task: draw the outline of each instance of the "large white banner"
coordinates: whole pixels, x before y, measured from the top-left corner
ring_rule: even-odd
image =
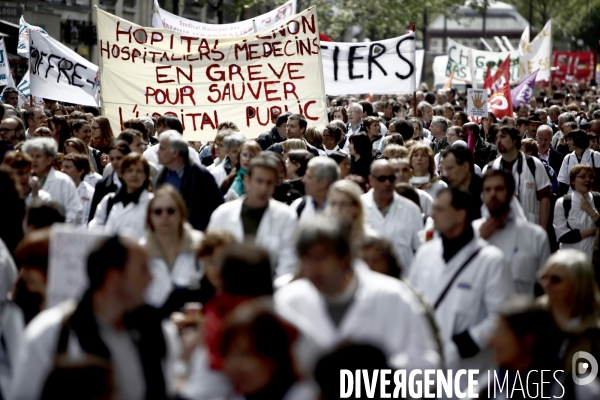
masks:
[[[34,96],[78,104],[98,106],[100,97],[99,92],[99,76],[98,67],[53,38],[30,29],[30,66],[29,70],[31,82],[31,91]]]
[[[552,20],[549,20],[540,33],[535,37],[533,41],[529,42],[529,27],[526,28],[522,35],[519,46],[520,58],[521,78],[525,79],[538,69],[539,71],[536,77],[536,81],[549,81],[551,77],[552,55]]]
[[[510,55],[511,62],[510,73],[510,82],[519,82],[519,51],[517,50],[510,52],[493,52],[476,50],[462,45],[448,37],[448,60],[446,68],[446,76],[450,76],[453,70],[455,73],[453,79],[460,80],[468,82],[472,82],[470,61],[471,53],[473,58],[473,67],[475,71],[477,82],[483,84],[484,79],[488,64],[490,64],[492,74],[496,71],[499,65]]]
[[[271,26],[289,18],[296,14],[296,10],[297,4],[296,0],[291,0],[279,7],[267,13],[251,19],[229,24],[213,24],[203,23],[183,18],[166,11],[160,7],[157,0],[154,0],[154,11],[152,19],[152,27],[168,29],[180,33],[197,35],[203,37],[236,37],[248,35],[264,30]]]
[[[391,39],[373,42],[357,43],[321,42],[323,69],[323,73],[325,81],[325,90],[328,95],[338,95],[364,93],[384,94],[411,93],[415,91],[417,70],[415,56],[415,37],[413,32],[403,36]]]
[[[154,116],[173,115],[181,120],[186,140],[213,140],[218,122],[233,121],[247,137],[256,137],[274,123],[274,114],[283,111],[303,114],[311,125],[324,126],[328,123],[319,42],[316,8],[312,7],[260,33],[238,38],[209,38],[178,33],[170,30],[142,27],[98,9],[97,13],[103,113],[109,119],[114,131],[120,131],[124,121],[144,115]]]
[[[29,24],[25,21],[23,16],[21,16],[20,21],[19,34],[18,41],[17,54],[25,58],[29,58],[30,49],[29,48],[29,31],[36,31],[46,36],[48,36],[46,32],[42,28]]]

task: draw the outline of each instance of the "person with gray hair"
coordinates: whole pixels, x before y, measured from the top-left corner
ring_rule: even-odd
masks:
[[[80,202],[74,182],[69,176],[57,170],[53,167],[53,163],[58,151],[58,144],[52,138],[35,138],[25,142],[21,150],[30,155],[33,160],[32,167],[32,174],[38,178],[44,184],[40,188],[49,194],[53,200],[59,203],[65,211],[65,219],[67,223],[71,223],[78,224],[81,220],[83,212],[83,208]]]
[[[240,149],[242,145],[246,140],[245,136],[241,133],[230,129],[226,129],[221,131],[225,136],[223,139],[223,143],[226,153],[225,159],[217,166],[210,171],[219,188],[232,170],[238,166]]]
[[[211,173],[202,165],[190,162],[189,154],[194,152],[190,152],[187,142],[180,133],[174,130],[168,130],[160,133],[158,148],[158,162],[164,167],[157,177],[155,184],[156,189],[164,184],[171,184],[179,191],[186,203],[188,210],[188,220],[195,229],[205,231],[213,211],[223,203],[223,197]]]
[[[301,198],[295,200],[290,207],[297,212],[300,225],[310,220],[317,212],[322,212],[325,208],[329,187],[335,182],[340,179],[340,169],[336,161],[327,157],[314,157],[308,163],[306,171],[302,179],[304,186],[306,195]]]
[[[275,307],[279,314],[291,321],[302,321],[306,323],[299,326],[318,336],[315,341],[321,344],[323,352],[334,350],[344,341],[357,342],[374,345],[381,349],[392,368],[437,368],[440,364],[440,353],[424,311],[413,292],[402,281],[371,270],[353,251],[351,228],[346,221],[322,214],[317,216],[300,228],[296,243],[301,278],[297,279],[276,291],[274,297]]]
[[[561,142],[560,140],[564,135],[563,131],[564,129],[564,124],[570,122],[576,122],[575,116],[571,112],[567,112],[560,114],[557,118],[557,123],[554,125],[557,127],[557,131],[554,135],[552,141],[552,147],[556,149]],[[551,108],[557,106],[552,106]]]
[[[446,133],[448,126],[448,122],[446,118],[439,116],[435,116],[432,121],[430,127],[430,131],[433,137],[433,139],[430,144],[430,145],[434,152],[434,154],[438,154],[450,146],[446,138]]]

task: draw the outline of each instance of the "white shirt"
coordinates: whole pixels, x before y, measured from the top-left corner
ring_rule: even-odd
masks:
[[[418,233],[423,227],[423,221],[421,215],[421,210],[411,201],[393,192],[393,199],[386,216],[382,214],[374,200],[374,191],[373,189],[360,197],[367,213],[366,218],[370,227],[381,237],[386,239],[391,242],[393,246],[399,261],[404,269],[408,268],[412,264],[414,253],[418,248],[420,244]]]
[[[572,168],[579,163],[588,165],[596,168],[600,168],[600,153],[586,148],[582,155],[581,162],[578,162],[576,153],[574,151],[566,155],[563,160],[561,166],[560,171],[557,178],[559,183],[570,184],[569,175]],[[572,188],[569,186],[569,193],[573,192]]]
[[[79,197],[80,202],[83,208],[83,217],[80,225],[86,226],[89,216],[91,205],[91,201],[92,201],[95,189],[91,185],[84,181],[81,181],[77,188],[77,192]]]
[[[269,252],[272,266],[277,277],[291,272],[295,273],[297,268],[296,263],[297,258],[294,243],[294,236],[296,232],[297,220],[297,214],[286,205],[271,198],[259,224],[255,240],[255,244],[264,248]],[[213,213],[206,231],[225,230],[233,234],[238,242],[244,242],[244,230],[241,216],[242,206],[246,196],[242,196],[238,199],[220,205]]]
[[[358,281],[358,285],[352,303],[346,311],[339,325],[334,324],[327,310],[325,297],[308,279],[302,278],[294,281],[278,290],[274,296],[276,311],[288,320],[308,322],[308,328],[316,343],[326,352],[334,349],[342,342],[364,343],[374,345],[382,350],[394,368],[437,368],[440,361],[433,334],[426,320],[424,310],[417,299],[404,282],[370,270],[362,260],[355,260],[352,265]]]
[[[317,210],[315,207],[315,203],[313,198],[309,195],[306,195],[297,199],[290,205],[290,209],[297,213],[298,208],[300,204],[304,201],[304,206],[298,220],[298,225],[302,225],[310,221],[318,212],[322,212],[324,209]]]
[[[525,295],[533,298],[534,292],[534,286],[537,280],[537,272],[542,268],[550,254],[550,247],[546,231],[538,225],[510,215],[503,228],[495,232],[487,241],[501,250],[504,255],[504,259],[510,268],[511,274],[517,293]],[[479,235],[479,228],[488,218],[481,218],[472,223],[475,234]]]
[[[90,227],[99,226],[104,226],[105,231],[110,234],[129,233],[139,239],[145,234],[147,208],[150,201],[155,195],[145,190],[141,194],[137,203],[131,202],[124,207],[122,202],[116,202],[113,206],[108,214],[108,201],[115,196],[115,193],[107,194],[99,203],[93,219],[89,224]]]
[[[65,222],[78,224],[81,220],[83,211],[75,185],[71,178],[67,175],[56,170],[52,167],[49,172],[43,186],[41,188],[49,194],[53,200],[59,203],[63,208],[65,212]]]
[[[94,189],[97,183],[97,182],[101,180],[103,176],[96,172],[90,171],[91,172],[84,177],[84,182],[88,183]]]

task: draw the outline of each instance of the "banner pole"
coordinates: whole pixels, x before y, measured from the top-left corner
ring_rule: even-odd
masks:
[[[417,117],[417,104],[416,89],[413,93],[413,113],[414,117]]]

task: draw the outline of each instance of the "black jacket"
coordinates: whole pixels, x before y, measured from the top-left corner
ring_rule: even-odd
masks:
[[[267,151],[272,151],[281,154],[283,153],[283,149],[281,145],[281,143],[276,143],[268,147]],[[318,152],[317,148],[308,143],[305,139],[302,139],[305,144],[307,147],[307,151],[308,151],[315,156],[319,156],[319,152]]]
[[[557,151],[552,149],[553,148],[549,148],[548,163],[552,169],[553,169],[557,176],[558,176],[564,157],[564,155]]]
[[[90,208],[89,218],[88,222],[92,220],[95,214],[96,209],[101,200],[108,194],[116,192],[118,188],[114,181],[113,177],[114,173],[111,174],[105,177],[96,184],[95,189]]]
[[[482,169],[491,161],[495,160],[497,153],[497,148],[491,144],[479,137],[475,145],[474,152],[474,164],[478,165]]]
[[[203,166],[195,164],[186,164],[182,179],[180,192],[185,201],[188,208],[188,220],[193,227],[198,230],[204,231],[208,224],[213,211],[224,202],[221,192],[212,174]],[[165,182],[168,170],[164,167],[157,177],[155,187],[158,188]]]
[[[270,131],[260,134],[256,141],[261,147],[263,151],[267,149],[274,144],[279,143],[286,140],[280,136],[277,130],[277,126],[273,126]]]

